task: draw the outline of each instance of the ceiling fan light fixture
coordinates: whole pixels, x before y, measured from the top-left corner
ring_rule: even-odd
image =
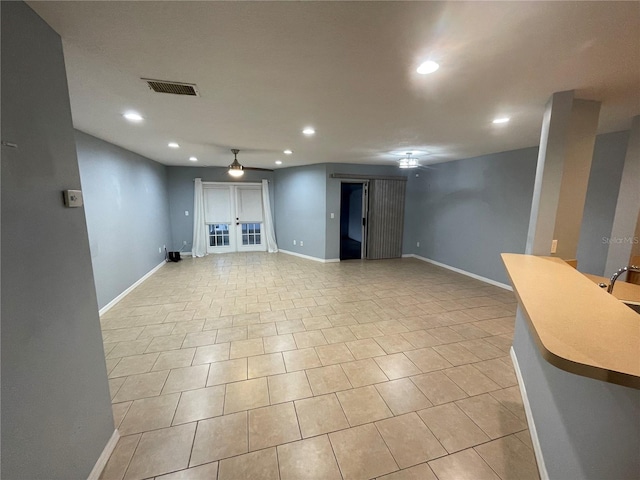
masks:
[[[235,177],[239,177],[243,176],[244,172],[244,167],[238,162],[237,157],[238,152],[239,154],[239,149],[230,149],[234,155],[234,161],[229,165],[228,170],[229,175]]]

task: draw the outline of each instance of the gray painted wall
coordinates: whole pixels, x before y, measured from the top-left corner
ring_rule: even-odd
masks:
[[[167,167],[169,194],[169,214],[171,229],[171,243],[167,246],[169,250],[191,252],[193,235],[194,178],[201,178],[203,182],[254,182],[258,183],[265,179],[269,180],[270,194],[272,213],[276,210],[274,204],[274,172],[247,170],[240,180],[230,178],[227,167]],[[185,211],[189,211],[189,216],[185,215]],[[185,246],[182,242],[187,242]]]
[[[75,135],[81,179],[83,188],[88,232],[99,308],[103,307],[164,260],[164,246],[170,247],[171,239],[169,216],[169,200],[166,167],[156,162],[77,130]]]
[[[614,217],[630,131],[623,131],[614,133],[596,136],[596,140],[583,217],[577,254],[578,268],[581,272],[599,275],[603,275],[608,251],[608,244],[602,239],[610,236]]]
[[[2,139],[19,144],[17,149],[2,147],[1,207],[2,213],[1,391],[2,396],[1,429],[1,477],[8,479],[86,479],[114,430],[84,208],[64,208],[62,200],[62,190],[81,188],[61,41],[58,35],[23,2],[0,2],[1,15]]]
[[[633,252],[638,249],[634,243],[639,241],[636,233],[640,228],[636,226],[640,217],[640,115],[633,117],[625,158],[612,227],[610,237],[614,241],[609,245],[605,267],[604,274],[609,277],[623,267],[629,264]],[[635,259],[632,263],[637,263]]]
[[[407,188],[404,253],[412,253],[504,283],[508,283],[499,255],[503,252],[524,253],[535,175],[538,148],[534,147],[440,164],[420,169],[418,178],[410,173]],[[610,235],[624,162],[629,131],[597,135],[584,211],[577,257],[580,271],[602,275],[606,260],[607,246],[601,239]]]
[[[275,229],[279,248],[290,251],[322,259],[325,259],[325,236],[327,219],[326,190],[326,164],[281,169],[275,170]],[[339,232],[338,209],[335,220]],[[299,246],[302,239],[304,246]],[[296,239],[296,245],[292,244]]]
[[[533,189],[538,148],[528,148],[468,159],[432,165],[419,171],[419,177],[409,176],[407,209],[405,225],[405,253],[412,253],[504,283],[508,283],[500,257],[500,253],[507,252],[523,253],[525,247]]]
[[[533,338],[527,321],[519,308],[516,318],[513,348],[517,357],[541,447],[549,479],[582,479],[589,480],[637,478],[640,467],[640,391],[633,389],[569,373],[557,368],[543,359]]]

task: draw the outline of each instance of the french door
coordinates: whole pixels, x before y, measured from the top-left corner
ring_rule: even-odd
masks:
[[[207,248],[207,253],[221,253],[251,251],[266,251],[266,246],[263,233],[264,220],[263,215],[262,188],[261,184],[246,184],[240,185],[234,184],[212,183],[203,185],[206,230],[208,235]]]

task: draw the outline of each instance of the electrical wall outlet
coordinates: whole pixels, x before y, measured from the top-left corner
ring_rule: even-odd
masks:
[[[162,252],[162,248],[160,246],[159,248],[159,254],[163,253]]]
[[[303,246],[304,245],[303,241],[300,241],[300,246]]]
[[[333,219],[335,218],[335,214],[334,213],[330,213],[330,218]]]
[[[420,242],[418,241],[416,245],[418,247],[420,247]]]
[[[552,240],[551,249],[550,253],[555,254],[557,251],[558,240],[557,239],[553,239],[555,240]]]
[[[64,205],[69,208],[75,208],[83,206],[83,200],[82,191],[78,190],[63,190],[63,197]]]
[[[187,245],[187,241],[185,239],[183,242],[183,245]]]
[[[185,216],[189,216],[189,211],[185,211]]]
[[[297,243],[295,239],[294,238],[293,243],[294,246],[298,244]]]

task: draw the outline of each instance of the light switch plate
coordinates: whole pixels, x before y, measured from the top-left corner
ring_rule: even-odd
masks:
[[[83,198],[81,190],[66,190],[62,192],[65,206],[69,208],[75,208],[83,206]]]

